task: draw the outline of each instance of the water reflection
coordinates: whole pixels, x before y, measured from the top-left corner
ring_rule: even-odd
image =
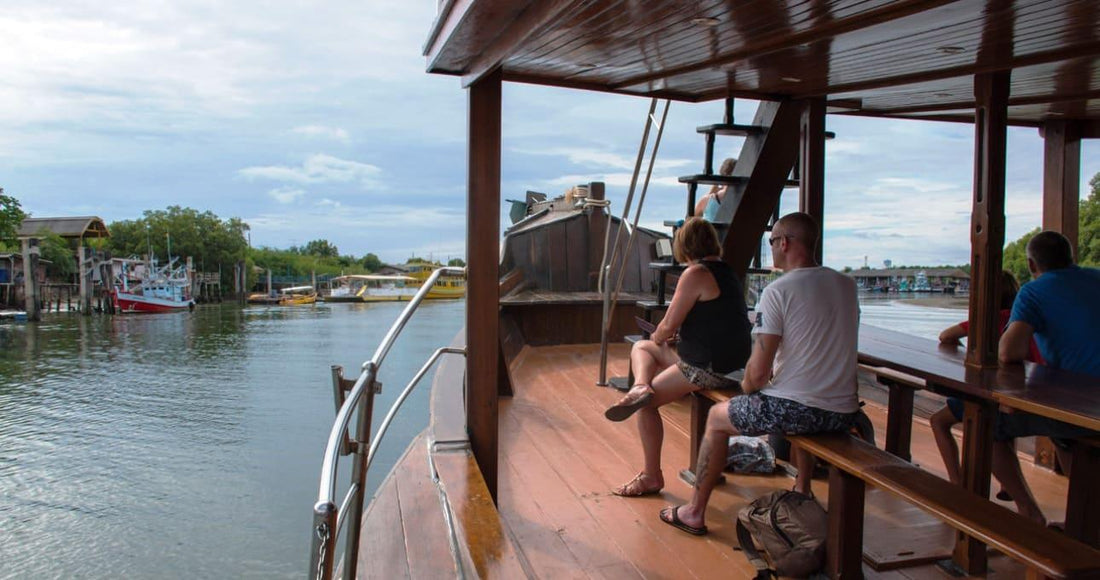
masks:
[[[401,304],[242,308],[229,305],[201,307],[193,313],[138,316],[51,315],[42,323],[0,327],[0,577],[137,577],[301,577],[305,571],[310,509],[315,498],[320,456],[333,416],[329,368],[332,363],[358,370],[400,310]],[[405,332],[380,375],[386,387],[378,403],[384,410],[435,347],[450,342],[462,324],[461,302],[427,303]],[[380,481],[409,440],[427,424],[428,388],[415,392],[388,437],[392,444],[378,458],[369,485]]]

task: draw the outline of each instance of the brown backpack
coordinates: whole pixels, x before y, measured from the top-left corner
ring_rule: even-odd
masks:
[[[821,569],[825,561],[825,544],[827,536],[827,513],[812,497],[793,491],[777,491],[756,499],[738,512],[737,525],[737,534],[741,549],[757,570],[757,579],[764,580],[771,575],[795,577],[808,577]],[[755,546],[754,540],[762,545],[773,565],[771,569]]]

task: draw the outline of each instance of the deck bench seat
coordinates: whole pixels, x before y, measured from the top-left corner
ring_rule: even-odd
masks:
[[[1055,578],[1100,578],[1100,551],[1057,531],[1050,529],[990,501],[976,497],[970,492],[848,434],[831,433],[788,437],[793,444],[830,464],[829,492],[830,544],[828,550],[828,573],[833,578],[861,577],[864,484],[868,484],[897,496],[937,517],[954,528],[996,549],[1027,566],[1033,575]]]

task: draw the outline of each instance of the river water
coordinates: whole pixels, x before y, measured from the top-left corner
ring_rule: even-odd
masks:
[[[41,324],[0,325],[0,578],[302,578],[306,573],[311,510],[316,497],[321,454],[334,414],[328,367],[341,363],[353,377],[402,308],[402,304],[323,304],[307,307],[240,307],[225,304],[201,307],[189,314],[110,316],[49,315]],[[463,325],[463,302],[426,302],[385,362],[376,423],[417,369],[436,347],[450,342]],[[862,306],[862,321],[932,338],[943,328],[964,318],[965,311],[917,306],[886,300],[866,300]],[[427,425],[430,382],[426,379],[405,405],[373,467],[368,485],[373,491],[411,439]]]
[[[0,578],[301,578],[307,573],[312,504],[316,501],[321,455],[334,414],[329,367],[340,363],[354,377],[404,305],[394,304],[338,304],[303,307],[240,307],[226,304],[203,306],[188,314],[106,316],[50,315],[40,324],[0,325]],[[382,414],[435,348],[450,343],[463,324],[462,301],[426,302],[402,335],[382,369],[383,392],[376,404]],[[430,380],[425,379],[403,409],[373,467],[370,486],[377,486],[410,440],[427,425]]]

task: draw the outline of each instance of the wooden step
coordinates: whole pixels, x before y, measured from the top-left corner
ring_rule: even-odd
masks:
[[[666,220],[662,222],[665,227],[678,228],[683,225],[684,219],[678,220]],[[729,228],[729,222],[711,222],[711,224],[719,233]]]
[[[641,301],[635,304],[641,308],[645,311],[664,311],[668,309],[669,303],[667,302],[662,303],[654,301]]]
[[[704,134],[710,134],[728,136],[746,136],[764,133],[765,127],[753,125],[729,124],[721,123],[699,126],[697,128],[697,133]]]
[[[747,136],[764,133],[765,127],[753,125],[731,124],[720,123],[700,126],[697,126],[697,133],[704,134],[710,134],[728,136]],[[828,141],[836,137],[835,132],[829,131],[825,131],[825,137]]]
[[[678,182],[688,184],[717,185],[734,185],[747,182],[749,178],[742,176],[726,176],[718,174],[694,174],[696,175],[682,176],[678,178]],[[799,187],[799,180],[788,179],[785,183],[785,187]]]
[[[654,261],[656,262],[650,262],[648,266],[649,268],[660,272],[675,273],[681,272],[686,269],[686,265],[672,262]]]

